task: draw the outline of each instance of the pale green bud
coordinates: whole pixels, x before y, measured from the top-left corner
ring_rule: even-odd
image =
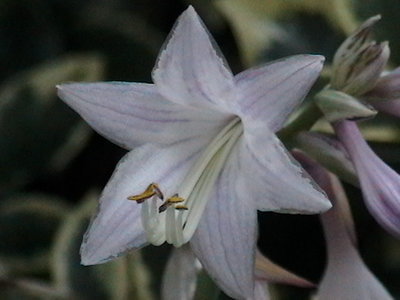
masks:
[[[366,103],[343,92],[335,90],[329,89],[324,89],[315,96],[316,103],[328,121],[333,122],[348,119],[352,120],[370,118],[376,115],[377,111],[370,105]]]
[[[379,15],[370,18],[365,22],[351,35],[346,39],[338,49],[333,59],[331,85],[333,89],[340,90],[354,96],[362,95],[372,89],[377,82],[387,62],[390,55],[390,49],[387,42],[383,42],[379,44],[370,40],[371,27],[380,19]]]
[[[349,155],[343,145],[337,140],[332,137],[323,134],[312,132],[301,132],[296,137],[296,148],[299,148],[312,158],[317,161],[330,171],[338,176],[345,181],[353,185],[357,186],[359,185],[356,172]]]

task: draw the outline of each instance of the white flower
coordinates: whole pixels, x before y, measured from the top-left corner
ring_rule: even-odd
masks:
[[[114,142],[132,150],[120,162],[101,196],[99,210],[85,236],[81,251],[83,265],[104,262],[132,249],[151,243],[157,245],[167,242],[178,246],[190,241],[193,251],[211,276],[228,295],[239,299],[252,298],[254,289],[254,257],[257,234],[257,209],[282,212],[319,213],[329,208],[330,204],[323,194],[293,161],[274,134],[306,94],[321,70],[323,57],[304,55],[287,58],[259,68],[251,69],[234,76],[213,44],[207,31],[193,8],[189,7],[178,20],[169,39],[160,54],[152,74],[155,84],[133,83],[73,83],[59,86],[59,96],[73,108],[98,132]]]

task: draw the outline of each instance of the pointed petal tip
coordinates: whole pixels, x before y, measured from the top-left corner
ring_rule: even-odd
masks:
[[[87,266],[91,265],[95,265],[101,263],[103,259],[99,255],[98,251],[101,247],[93,247],[93,245],[91,245],[90,240],[88,243],[88,234],[86,233],[83,239],[83,241],[81,245],[80,250],[81,265]]]
[[[192,5],[187,6],[189,7],[183,12],[186,13],[186,12],[189,13],[197,15],[197,13]]]
[[[325,62],[325,58],[323,55],[315,54],[299,54],[292,57],[297,57],[302,59],[306,62],[305,63],[311,62],[310,63],[322,64]]]
[[[298,68],[310,71],[314,74],[319,74],[321,71],[323,67],[325,61],[325,57],[321,55],[313,54],[298,54],[300,55],[295,55],[287,57],[288,58],[283,58],[283,60],[290,60],[294,63],[298,62],[297,63]]]
[[[84,241],[81,246],[80,252],[81,262],[80,260],[81,265],[87,266],[101,264],[111,260],[119,256],[120,255],[114,255],[114,256],[107,254],[103,253],[103,251],[101,251],[101,247],[93,247],[93,245],[91,245]]]
[[[96,259],[97,258],[93,255],[94,254],[89,252],[85,244],[82,244],[80,252],[81,259],[80,263],[84,266],[96,265],[96,264],[100,263],[100,260]]]
[[[64,83],[56,85],[57,94],[63,101],[68,102],[70,99],[70,97],[67,97],[71,94],[74,93],[74,88],[73,90],[74,85],[78,85],[80,83],[74,83],[70,82],[72,83]]]
[[[325,58],[325,57],[321,55],[309,55],[309,56],[314,62],[318,67],[320,72],[321,69],[322,71],[323,64],[324,66]]]
[[[189,5],[187,9],[180,15],[179,19],[184,18],[186,18],[190,20],[191,21],[195,21],[200,19],[198,18],[200,18],[198,14],[192,5]]]

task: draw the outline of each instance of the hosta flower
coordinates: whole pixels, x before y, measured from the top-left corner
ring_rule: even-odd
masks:
[[[81,251],[83,265],[105,262],[129,250],[149,244],[159,245],[165,242],[178,246],[189,242],[195,254],[210,275],[228,295],[239,299],[252,298],[254,287],[254,254],[257,235],[256,209],[285,212],[319,213],[331,207],[322,192],[303,174],[303,170],[293,162],[274,133],[280,129],[287,116],[305,95],[321,70],[323,57],[302,55],[287,58],[265,66],[245,71],[234,77],[213,44],[208,33],[193,8],[189,7],[178,20],[169,39],[160,54],[152,74],[154,84],[136,83],[73,83],[59,86],[59,96],[73,108],[98,132],[114,142],[132,150],[120,162],[101,196],[99,210],[85,236]]]
[[[328,263],[314,299],[323,300],[352,300],[356,299],[371,300],[388,300],[393,299],[384,287],[368,268],[363,261],[358,252],[354,226],[349,204],[344,190],[337,177],[329,173],[315,162],[303,154],[298,152],[294,154],[295,156],[319,185],[323,188],[332,202],[333,208],[327,212],[321,215],[322,223],[327,246],[327,259]]]
[[[334,125],[336,134],[347,150],[356,168],[363,194],[366,203],[369,210],[379,223],[396,237],[400,237],[400,176],[377,156],[370,148],[364,139],[356,124],[350,121],[341,121]]]

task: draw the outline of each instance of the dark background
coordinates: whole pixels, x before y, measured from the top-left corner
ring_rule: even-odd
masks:
[[[153,247],[103,266],[87,268],[79,266],[79,245],[90,216],[95,207],[96,198],[125,151],[90,130],[76,114],[55,96],[55,84],[67,81],[88,81],[111,80],[151,82],[150,74],[160,48],[175,20],[192,3],[210,30],[235,74],[247,67],[288,55],[300,53],[318,53],[326,56],[329,62],[340,43],[358,22],[380,12],[384,18],[376,27],[376,37],[380,40],[390,40],[393,67],[400,61],[400,41],[398,34],[400,2],[394,0],[338,1],[232,1],[243,5],[238,13],[249,10],[244,23],[260,20],[278,32],[271,37],[263,35],[260,47],[252,39],[244,40],[238,33],[239,23],[221,6],[212,1],[79,0],[0,0],[0,299],[151,299],[159,295],[159,280],[170,247]],[[260,247],[271,259],[302,276],[316,282],[321,278],[325,262],[324,242],[318,216],[295,216],[259,213]],[[355,217],[360,251],[367,264],[393,295],[400,296],[400,250],[399,243],[380,228],[366,211],[359,189],[346,186]],[[376,151],[395,168],[399,169],[400,132],[398,120],[385,118],[371,125],[367,135]],[[276,292],[284,299],[305,299],[312,290],[280,286]],[[393,134],[386,138],[375,131],[378,125],[381,130]],[[245,47],[253,49],[253,55],[245,55]]]

